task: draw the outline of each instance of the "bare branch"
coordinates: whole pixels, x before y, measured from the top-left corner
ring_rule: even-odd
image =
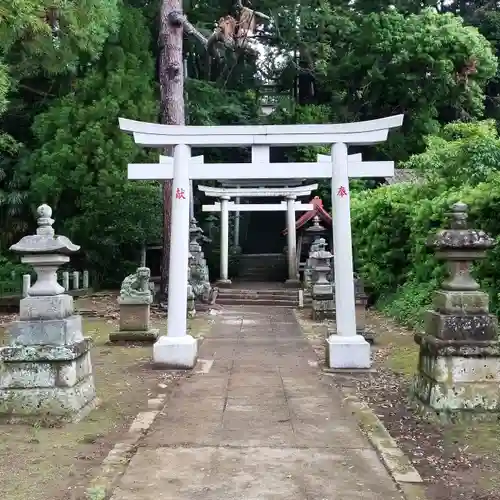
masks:
[[[189,35],[195,38],[206,48],[208,43],[208,39],[188,21],[186,16],[182,14],[183,13],[178,11],[174,11],[170,13],[169,18],[170,23],[178,26],[182,25],[185,32]]]
[[[187,35],[191,36],[200,42],[210,54],[220,60],[221,58],[220,54],[216,51],[214,46],[217,42],[221,42],[226,47],[230,49],[234,49],[234,45],[233,34],[231,28],[233,24],[229,16],[220,19],[213,32],[208,38],[199,31],[187,18],[181,11],[172,11],[169,16],[169,20],[173,25],[182,26],[184,31]]]

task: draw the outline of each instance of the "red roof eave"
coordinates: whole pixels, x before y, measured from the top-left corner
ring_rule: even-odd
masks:
[[[330,226],[332,225],[332,218],[330,214],[324,209],[322,201],[319,197],[315,196],[310,203],[314,205],[313,209],[303,214],[296,222],[295,226],[297,230],[301,228],[315,216],[318,215],[324,223]],[[282,232],[283,236],[287,234],[287,229],[285,228]]]

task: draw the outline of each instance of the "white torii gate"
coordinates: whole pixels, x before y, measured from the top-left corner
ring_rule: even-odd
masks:
[[[386,140],[389,130],[402,126],[403,114],[385,118],[355,123],[312,125],[293,125],[183,126],[148,123],[120,118],[120,129],[132,134],[137,145],[161,148],[174,146],[173,160],[164,164],[132,164],[128,166],[129,179],[172,179],[172,214],[167,336],[161,336],[154,346],[153,362],[174,367],[190,368],[195,365],[197,356],[197,341],[187,333],[187,284],[189,221],[189,179],[250,179],[331,178],[334,226],[333,224],[336,318],[337,332],[327,339],[329,365],[333,368],[368,368],[371,364],[369,343],[356,333],[349,181],[349,176],[388,177],[393,175],[394,162],[348,162],[348,146],[375,144]],[[257,145],[262,152],[262,160],[248,169],[246,164],[216,164],[203,167],[202,162],[191,159],[190,147],[224,147]],[[331,146],[331,161],[312,163],[270,163],[268,146],[316,145],[327,144]]]
[[[295,201],[297,197],[310,195],[313,190],[317,189],[317,184],[282,188],[244,187],[246,188],[225,188],[206,186],[198,186],[198,189],[204,192],[206,196],[217,197],[221,200],[221,251],[220,255],[221,261],[220,270],[221,274],[218,284],[222,286],[227,286],[231,284],[228,274],[228,206],[231,197],[235,197],[238,199],[241,197],[286,197],[287,223],[288,231],[287,236],[288,256],[287,254],[288,266],[288,278],[286,282],[287,286],[291,286],[295,287],[300,285],[296,256],[295,205]],[[250,207],[256,207],[260,205],[247,205]],[[255,164],[247,164],[251,167]],[[281,205],[273,205],[279,207]]]

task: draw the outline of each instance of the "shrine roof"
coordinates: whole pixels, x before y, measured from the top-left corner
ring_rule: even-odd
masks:
[[[308,222],[318,215],[322,222],[326,224],[331,227],[332,223],[332,218],[330,214],[324,209],[322,200],[317,196],[309,202],[314,206],[313,210],[307,212],[297,219],[295,224],[296,230],[300,229]],[[283,235],[287,234],[287,229],[285,228],[282,232]]]
[[[407,183],[415,183],[419,181],[420,177],[417,172],[411,169],[404,169],[396,168],[394,171],[394,176],[386,178],[386,183],[390,185],[396,184]]]

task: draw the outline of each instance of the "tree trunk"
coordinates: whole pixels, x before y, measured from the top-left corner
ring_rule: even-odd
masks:
[[[160,92],[160,103],[161,123],[165,124],[184,125],[185,121],[183,89],[184,85],[183,66],[183,29],[182,24],[171,21],[182,12],[181,0],[163,0],[161,8],[159,41],[160,49],[159,74]],[[164,213],[163,236],[163,250],[161,268],[161,291],[167,296],[170,249],[170,238],[172,195],[172,180],[164,181],[163,190],[163,209]],[[173,151],[169,148],[164,154],[173,155]]]

